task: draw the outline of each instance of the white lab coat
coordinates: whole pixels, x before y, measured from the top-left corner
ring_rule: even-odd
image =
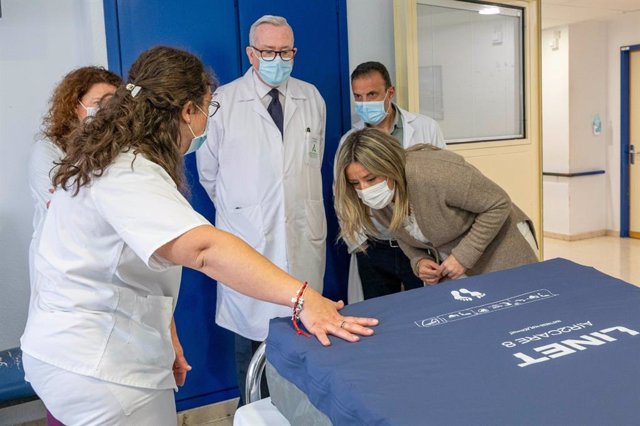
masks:
[[[54,195],[43,225],[35,255],[35,291],[21,344],[23,352],[41,361],[71,372],[122,385],[152,389],[172,389],[176,384],[171,370],[175,357],[170,334],[170,325],[179,290],[182,268],[166,261],[155,254],[157,249],[188,231],[209,223],[190,206],[166,171],[140,154],[126,152],[120,154],[101,176],[94,178],[90,185],[83,186],[77,195],[59,188]],[[40,395],[46,401],[56,396],[53,388],[52,394]]]
[[[402,109],[395,105],[396,109],[400,114],[402,122],[403,135],[402,146],[406,149],[414,145],[422,143],[430,144],[443,149],[447,147],[441,129],[437,122],[428,116],[412,113]],[[362,234],[358,244],[354,246],[349,246],[349,251],[351,255],[348,280],[348,303],[355,303],[363,300],[362,284],[358,273],[356,255],[353,250],[366,241],[366,236]],[[339,143],[339,148],[346,139],[352,132],[365,128],[365,123],[361,121],[355,123],[349,131],[343,135]]]
[[[197,162],[200,180],[216,207],[216,226],[241,238],[280,267],[317,290],[322,291],[325,262],[326,221],[323,202],[321,171],[325,132],[325,103],[315,86],[293,78],[288,79],[284,105],[284,140],[256,91],[253,69],[249,69],[242,77],[217,89],[214,98],[221,104],[220,111],[210,120],[207,142],[197,153]],[[267,335],[269,318],[291,316],[290,308],[249,298],[218,282],[216,317],[217,324],[247,338],[258,341],[264,340]]]
[[[36,273],[34,264],[35,260],[35,255],[39,242],[42,229],[47,211],[47,206],[50,201],[53,194],[50,191],[53,187],[51,180],[53,176],[55,165],[65,154],[56,144],[47,139],[38,140],[32,148],[28,164],[29,176],[29,185],[30,191],[34,205],[33,228],[32,240],[29,249],[29,265],[30,285],[31,289],[30,296],[30,310],[35,295],[37,291],[35,276]]]

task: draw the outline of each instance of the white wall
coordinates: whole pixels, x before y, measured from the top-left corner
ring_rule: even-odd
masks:
[[[569,93],[568,89],[569,73],[569,31],[567,27],[559,27],[547,31],[543,31],[541,37],[542,77],[542,116],[543,124],[542,128],[543,146],[543,172],[569,173]],[[544,231],[560,234],[567,233],[570,227],[569,189],[568,179],[556,177],[543,176],[543,215]],[[551,49],[551,43],[557,38],[557,49]]]
[[[608,86],[607,81],[607,24],[600,22],[588,22],[572,25],[570,31],[569,70],[569,79],[570,106],[569,113],[570,127],[570,151],[569,164],[571,172],[605,170],[605,175],[598,175],[570,178],[570,206],[571,218],[570,235],[576,235],[607,230],[605,199],[606,199],[606,132],[596,135],[593,131],[593,120],[597,113],[605,124],[609,121],[607,103]]]
[[[595,136],[592,129],[593,118],[598,113],[603,123],[608,123],[607,86],[607,24],[600,22],[588,22],[547,30],[542,33],[543,141],[543,168],[544,172],[571,173],[605,170],[605,175],[598,175],[578,177],[543,177],[545,233],[571,237],[605,231],[608,227],[606,216],[606,159],[607,131]],[[558,49],[551,49],[552,40],[558,38]]]
[[[599,22],[590,22],[571,25],[570,34],[569,65],[569,91],[570,101],[569,118],[571,127],[570,134],[570,169],[575,172],[590,170],[600,170],[606,167],[604,159],[606,143],[606,134],[595,135],[592,130],[592,122],[595,115],[599,114],[604,123],[608,121],[607,110],[607,95],[608,91],[607,76],[607,24]]]
[[[349,61],[349,74],[353,71],[358,64],[369,61],[378,61],[385,65],[389,72],[392,81],[395,85],[395,57],[393,20],[394,22],[393,1],[389,0],[347,0],[347,14]],[[352,122],[360,121],[354,111],[353,96],[351,94],[351,112]]]
[[[3,154],[0,158],[0,268],[1,274],[0,295],[0,349],[17,346],[26,320],[29,291],[28,263],[27,258],[32,229],[32,215],[33,209],[27,182],[27,163],[30,150],[38,132],[52,90],[62,76],[74,68],[86,65],[107,65],[107,59],[102,0],[3,0],[0,22],[0,142]]]
[[[610,120],[603,129],[607,133],[606,158],[607,170],[606,219],[609,229],[620,231],[620,104],[620,47],[625,46],[640,44],[640,12],[626,14],[608,23],[607,54],[606,60],[608,65],[608,107]]]
[[[569,93],[568,89],[569,73],[569,38],[567,26],[542,32],[541,48],[542,56],[542,93],[543,105],[542,110],[543,128],[542,132],[543,138],[543,170],[548,172],[565,173],[569,172]],[[550,45],[557,32],[559,34],[557,50],[553,50]]]

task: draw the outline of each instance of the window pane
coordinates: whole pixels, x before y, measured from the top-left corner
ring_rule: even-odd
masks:
[[[447,143],[453,143],[524,138],[523,63],[523,32],[522,9],[514,7],[494,6],[451,0],[419,0],[417,5],[420,108],[420,112],[433,118],[439,122]],[[494,14],[484,14],[485,9]]]

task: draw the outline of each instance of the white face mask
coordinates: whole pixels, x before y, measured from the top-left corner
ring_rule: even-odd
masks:
[[[87,118],[88,117],[94,117],[96,114],[99,108],[94,106],[90,106],[88,107],[84,105],[81,101],[79,101],[80,105],[85,109]]]
[[[395,193],[395,186],[392,190],[389,187],[386,180],[362,190],[355,189],[358,196],[363,202],[367,206],[375,210],[382,209],[389,205],[393,198]]]

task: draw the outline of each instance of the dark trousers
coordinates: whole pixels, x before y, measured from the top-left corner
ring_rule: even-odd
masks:
[[[246,380],[249,365],[254,354],[262,342],[251,340],[237,334],[235,336],[235,351],[236,371],[239,390],[240,388],[240,401],[238,407],[239,407],[245,404]],[[268,397],[269,393],[266,380],[266,375],[263,375],[261,383],[261,394],[262,398]]]
[[[398,246],[396,241],[382,241],[367,240],[368,248],[366,252],[357,252],[358,271],[362,282],[364,299],[368,299],[395,293],[400,291],[423,287],[423,283],[413,272],[409,260]]]

